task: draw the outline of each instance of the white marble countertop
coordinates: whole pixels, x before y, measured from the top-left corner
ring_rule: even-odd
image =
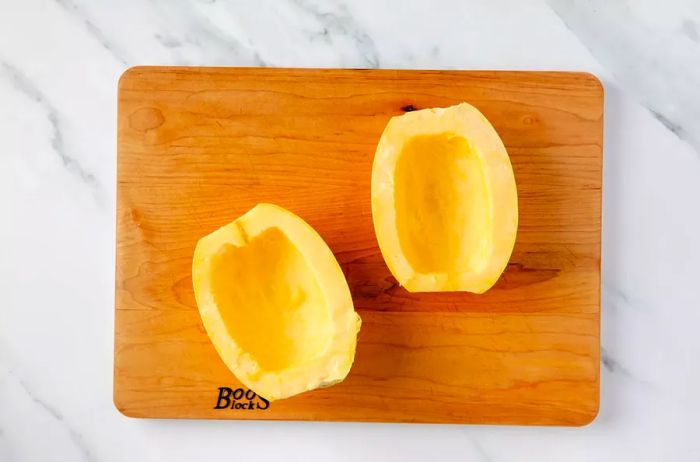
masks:
[[[587,461],[700,461],[700,334],[700,156],[700,3],[696,1],[498,1],[494,2],[350,0],[328,2],[305,0],[229,2],[219,0],[176,2],[166,0],[110,2],[106,0],[6,0],[0,3],[0,230],[0,294],[0,461],[358,460]],[[605,82],[605,112],[601,410],[597,419],[585,428],[569,428],[207,421],[159,421],[126,419],[112,405],[116,81],[125,68],[139,64],[230,65],[413,68],[588,70]]]

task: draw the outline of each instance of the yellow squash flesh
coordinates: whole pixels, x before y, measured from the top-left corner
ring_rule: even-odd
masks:
[[[308,390],[331,385],[345,379],[353,362],[360,319],[354,310],[348,285],[332,252],[313,228],[295,214],[275,205],[261,203],[231,223],[200,239],[195,249],[192,270],[195,296],[204,326],[217,352],[228,367],[243,384],[268,400],[286,398]]]
[[[515,241],[518,223],[517,191],[509,157],[500,138],[488,120],[473,106],[463,103],[452,107],[420,110],[392,118],[386,127],[377,146],[373,165],[371,189],[373,222],[381,252],[392,274],[410,292],[459,291],[483,293],[495,284],[508,263]]]

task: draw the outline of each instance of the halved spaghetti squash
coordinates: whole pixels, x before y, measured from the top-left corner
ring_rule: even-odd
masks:
[[[331,385],[345,379],[353,362],[360,319],[354,310],[349,288],[340,267],[328,246],[310,225],[294,214],[276,205],[260,204],[231,223],[202,238],[195,248],[192,268],[195,297],[205,329],[222,360],[243,384],[269,400],[281,399],[315,388]]]
[[[392,118],[386,127],[377,146],[372,171],[371,189],[373,221],[381,252],[392,273],[401,285],[411,292],[446,291],[467,291],[481,294],[496,282],[508,263],[515,241],[518,222],[517,193],[513,171],[504,145],[493,127],[481,112],[466,102],[452,107],[420,110]]]

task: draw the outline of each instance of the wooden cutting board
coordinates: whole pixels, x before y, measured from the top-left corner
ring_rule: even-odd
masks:
[[[584,73],[137,67],[128,70],[119,81],[114,400],[118,410],[132,417],[246,419],[274,419],[577,425],[589,423],[597,414],[599,399],[600,234],[603,91],[597,78]],[[268,404],[243,388],[217,356],[202,326],[193,295],[190,272],[193,249],[198,238],[233,220],[259,202],[274,202],[298,214],[320,233],[338,258],[363,321],[354,367],[344,383]],[[467,100],[486,115],[503,139],[512,160],[519,193],[520,227],[509,267],[494,288],[482,296],[466,293],[410,294],[396,284],[379,253],[371,221],[370,172],[376,143],[389,118],[409,110],[450,105]]]

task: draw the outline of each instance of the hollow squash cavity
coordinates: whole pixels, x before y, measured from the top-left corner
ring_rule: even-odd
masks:
[[[486,181],[479,157],[470,144],[464,137],[449,133],[433,135],[416,136],[406,141],[397,161],[395,176],[395,205],[397,230],[401,248],[408,261],[415,270],[422,273],[450,273],[458,271],[479,271],[488,255],[490,246],[490,205]]]
[[[299,251],[278,228],[269,228],[251,240],[244,246],[224,245],[212,260],[212,293],[217,305],[229,308],[221,311],[223,321],[231,337],[265,370],[274,371],[310,361],[324,353],[333,332],[325,300],[312,270]]]

